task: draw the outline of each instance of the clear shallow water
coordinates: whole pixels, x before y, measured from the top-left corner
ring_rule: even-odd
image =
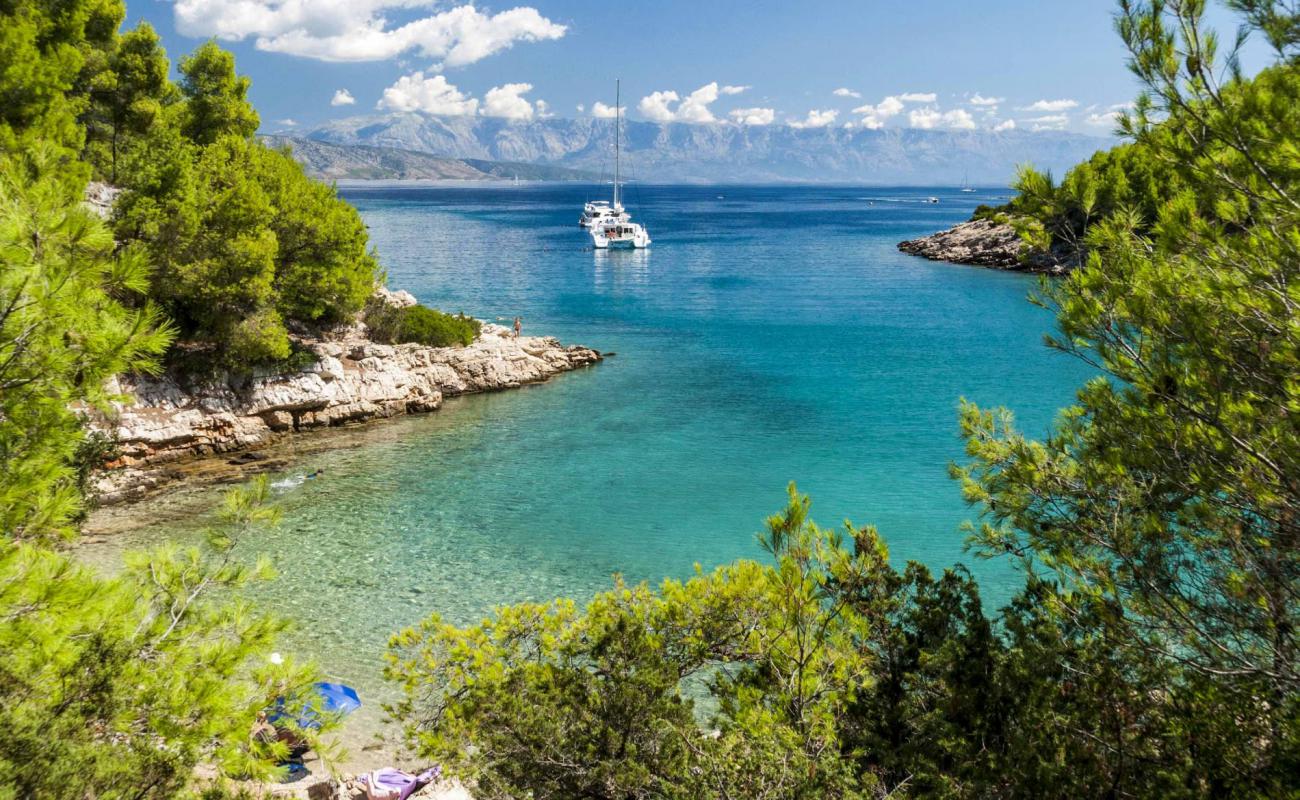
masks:
[[[379,654],[388,634],[434,610],[457,622],[471,622],[499,603],[592,593],[608,585],[612,573],[651,581],[759,553],[753,539],[764,517],[782,507],[788,480],[813,496],[815,518],[830,526],[846,518],[880,527],[896,560],[917,559],[937,568],[963,560],[979,575],[993,604],[1006,600],[1015,578],[1005,564],[971,559],[958,527],[970,515],[945,469],[963,456],[955,419],[958,397],[1014,407],[1023,429],[1040,434],[1087,374],[1081,366],[1042,347],[1051,316],[1024,301],[1036,284],[1030,277],[931,262],[900,254],[895,244],[966,219],[977,203],[999,201],[1006,192],[864,188],[633,187],[630,208],[656,240],[650,252],[593,252],[575,222],[582,202],[600,190],[581,186],[349,189],[343,194],[362,211],[392,287],[408,289],[428,304],[489,319],[523,316],[525,333],[546,333],[618,354],[601,365],[527,390],[450,400],[442,411],[336,434],[343,448],[300,456],[287,477],[324,467],[325,477],[283,489],[284,524],[245,547],[271,556],[283,574],[257,594],[266,605],[301,621],[289,644],[319,657],[331,673],[379,695]],[[135,508],[132,514],[160,521],[83,549],[90,560],[112,565],[123,548],[197,536],[217,495],[207,489],[166,497]]]

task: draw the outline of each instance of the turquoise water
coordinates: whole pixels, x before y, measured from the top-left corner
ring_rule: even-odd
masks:
[[[965,551],[959,523],[971,517],[946,469],[963,455],[955,421],[958,398],[1012,406],[1025,430],[1040,434],[1086,375],[1082,366],[1042,346],[1052,318],[1025,301],[1035,278],[906,257],[894,245],[965,219],[977,203],[1001,200],[1006,192],[871,188],[639,187],[628,199],[656,241],[649,252],[593,252],[575,222],[590,186],[352,189],[343,194],[361,210],[392,286],[409,290],[428,304],[489,319],[523,317],[525,333],[546,333],[618,354],[601,365],[526,390],[451,400],[441,412],[334,434],[343,448],[301,455],[288,476],[324,467],[325,476],[282,491],[283,524],[245,547],[272,556],[283,575],[258,595],[268,605],[302,621],[290,644],[320,656],[332,674],[366,688],[378,686],[377,655],[389,633],[435,610],[458,622],[472,621],[498,603],[593,593],[619,572],[634,580],[656,580],[758,553],[753,538],[764,516],[781,508],[789,480],[813,496],[818,521],[874,523],[886,537],[896,560],[917,559],[938,568],[961,560],[972,567],[995,602],[1005,600],[1015,580],[1007,564],[975,560]],[[136,508],[138,516],[165,520],[89,548],[90,555],[113,559],[122,547],[194,537],[216,495],[207,490],[166,497]]]

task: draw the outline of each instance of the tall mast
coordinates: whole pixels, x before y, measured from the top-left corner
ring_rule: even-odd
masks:
[[[620,204],[619,190],[620,174],[620,150],[621,104],[621,80],[616,78],[616,107],[615,140],[616,150],[613,202],[614,208],[617,210]]]

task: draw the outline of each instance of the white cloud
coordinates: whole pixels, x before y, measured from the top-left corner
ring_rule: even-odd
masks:
[[[1116,123],[1119,116],[1120,112],[1118,110],[1089,114],[1085,120],[1088,125],[1099,127],[1113,127]]]
[[[346,89],[338,89],[334,94],[330,102],[330,106],[342,106],[355,104],[355,99],[351,93]]]
[[[995,107],[1001,103],[1004,102],[1005,98],[997,97],[985,97],[977,92],[967,100],[971,105],[983,107]]]
[[[675,112],[669,107],[670,103],[675,103],[680,99],[676,92],[670,91],[657,91],[648,96],[642,98],[637,106],[643,114],[653,121],[662,122],[669,122],[674,120]]]
[[[422,111],[433,114],[450,116],[475,114],[478,108],[479,101],[462,93],[442,75],[425,76],[423,72],[418,71],[410,75],[404,76],[391,86],[385,89],[377,107],[401,111]]]
[[[945,112],[941,112],[938,108],[928,107],[910,111],[908,117],[909,124],[913,127],[924,129],[942,128],[964,130],[974,129],[976,125],[969,112],[963,109],[958,109]]]
[[[177,31],[187,36],[239,41],[252,38],[257,49],[337,62],[386,60],[411,51],[453,67],[471,64],[517,43],[557,39],[564,36],[567,27],[550,21],[532,7],[518,7],[489,16],[471,5],[460,5],[389,29],[388,11],[442,6],[442,0],[175,0],[174,14]]]
[[[515,120],[531,120],[534,115],[534,108],[531,102],[522,96],[534,89],[531,83],[510,83],[487,90],[481,112],[483,116],[497,117]]]
[[[537,116],[542,119],[548,119],[554,117],[554,113],[550,111],[550,105],[544,100],[540,99],[536,101],[535,106]]]
[[[708,106],[717,100],[719,95],[719,85],[715,82],[711,82],[682,98],[674,91],[657,91],[641,99],[638,105],[640,112],[652,121],[664,122],[708,123],[716,121]],[[677,104],[675,108],[671,104]]]
[[[897,98],[904,102],[929,103],[935,102],[937,98],[936,93],[901,93]]]
[[[853,109],[852,113],[864,115],[860,122],[863,127],[870,129],[878,129],[884,126],[885,122],[903,111],[904,103],[897,96],[887,96],[877,105],[867,104]]]
[[[802,120],[792,120],[788,122],[790,127],[798,129],[805,129],[825,127],[833,123],[838,115],[838,111],[829,109],[825,110],[815,110],[810,110],[806,118]]]
[[[832,94],[839,97],[843,97],[860,99],[862,95],[858,92],[844,87],[833,90]]]
[[[1059,99],[1057,100],[1038,100],[1028,106],[1023,107],[1019,110],[1046,112],[1058,112],[1074,108],[1078,106],[1078,102],[1072,99]]]
[[[1020,120],[1023,122],[1031,124],[1031,130],[1036,131],[1059,130],[1063,129],[1069,122],[1069,116],[1062,114],[1056,114],[1052,115],[1046,115]]]
[[[1016,123],[1014,119],[1006,119],[993,127],[994,132],[999,132],[1013,130],[1016,128]]]
[[[756,126],[773,124],[775,117],[775,110],[771,108],[743,108],[731,111],[729,115],[737,124]]]
[[[295,119],[289,118],[284,118],[276,121],[278,125],[289,127],[294,127],[298,124]]]
[[[614,106],[610,106],[598,101],[591,106],[592,116],[596,118],[614,118],[616,115],[616,110]]]
[[[586,111],[584,104],[577,104],[576,109],[579,114],[580,114]]]
[[[721,87],[720,92],[724,95],[738,95],[748,90],[753,87],[746,85],[725,85]]]

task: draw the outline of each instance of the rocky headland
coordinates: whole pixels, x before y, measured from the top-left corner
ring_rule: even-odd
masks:
[[[87,411],[89,428],[113,439],[117,455],[94,478],[93,489],[100,505],[137,499],[197,473],[183,467],[215,455],[256,466],[261,457],[254,451],[283,437],[301,432],[438,409],[447,397],[519,387],[601,361],[601,353],[583,346],[565,346],[552,337],[519,336],[501,326],[484,323],[480,337],[465,347],[432,347],[415,344],[384,345],[367,339],[364,323],[321,334],[294,336],[296,345],[316,358],[309,366],[292,372],[239,375],[227,373],[196,381],[169,374],[157,377],[135,375],[118,377],[112,390],[126,399],[114,405],[109,414]],[[408,293],[382,290],[391,302],[415,303]]]
[[[1073,264],[1070,254],[1061,250],[1046,252],[1029,247],[1020,237],[1012,225],[988,219],[977,219],[959,224],[947,230],[917,239],[898,243],[898,249],[903,252],[938,261],[974,265],[1005,270],[1052,274],[1062,274],[1069,271]]]

